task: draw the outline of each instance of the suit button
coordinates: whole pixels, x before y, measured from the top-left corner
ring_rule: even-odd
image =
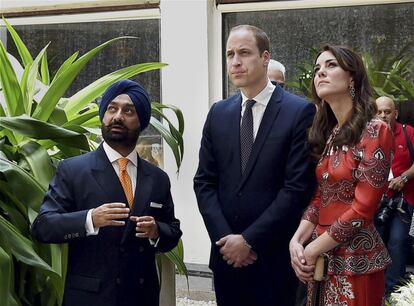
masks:
[[[144,247],[142,246],[139,247],[139,251],[141,254],[144,250]]]
[[[139,279],[139,283],[141,286],[144,282],[144,279],[142,278]]]
[[[121,284],[121,279],[120,278],[116,278],[116,284],[119,285]]]

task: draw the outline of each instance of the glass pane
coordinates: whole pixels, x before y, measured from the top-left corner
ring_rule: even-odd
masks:
[[[311,59],[311,48],[320,46],[325,42],[348,45],[363,52],[368,52],[375,56],[380,56],[387,52],[395,52],[413,40],[414,16],[414,5],[408,4],[398,4],[309,9],[248,12],[229,13],[223,15],[223,51],[229,31],[232,27],[241,24],[250,24],[262,28],[269,36],[271,43],[271,53],[273,58],[283,63],[287,69],[287,79],[289,80],[300,72],[295,66]],[[224,97],[230,96],[234,89],[229,83],[226,75],[224,75]]]
[[[53,77],[60,65],[76,51],[80,51],[79,56],[111,38],[123,36],[133,36],[137,38],[124,39],[111,44],[87,65],[69,89],[65,96],[70,96],[105,74],[130,65],[147,62],[158,62],[160,58],[160,24],[159,19],[146,19],[142,20],[133,20],[102,22],[82,23],[19,25],[14,27],[28,47],[33,57],[49,42],[51,43],[47,50],[51,77]],[[141,83],[147,90],[152,101],[160,101],[160,71],[153,71],[144,73],[133,78]],[[142,134],[140,140],[156,148],[153,152],[162,147],[161,136],[150,126]],[[18,53],[9,34],[7,38],[8,43],[7,50],[19,59]],[[157,154],[161,156],[162,152]]]

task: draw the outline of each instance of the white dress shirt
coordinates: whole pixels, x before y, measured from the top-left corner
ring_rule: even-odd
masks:
[[[132,185],[132,189],[134,192],[136,188],[137,166],[138,161],[137,158],[137,154],[134,149],[129,155],[125,157],[129,160],[127,167],[127,172],[131,179]],[[112,148],[105,142],[103,142],[103,147],[104,151],[112,165],[119,178],[119,166],[117,160],[124,157]],[[99,231],[99,228],[94,228],[91,215],[92,211],[91,208],[88,212],[85,224],[86,234],[87,236],[92,235],[97,235]]]
[[[261,123],[266,108],[276,86],[272,84],[269,79],[266,87],[256,96],[252,100],[256,101],[252,108],[253,122],[253,134],[255,139]],[[246,108],[246,101],[250,99],[245,96],[241,91],[242,98],[242,102],[241,117],[242,119],[244,112]]]

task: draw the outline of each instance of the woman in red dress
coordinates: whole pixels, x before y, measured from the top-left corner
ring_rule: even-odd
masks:
[[[386,189],[394,139],[388,126],[375,118],[376,110],[366,72],[361,58],[351,50],[345,47],[327,45],[316,58],[312,91],[318,110],[309,134],[309,141],[314,156],[317,161],[316,175],[318,180],[318,188],[297,230],[290,243],[291,262],[296,274],[301,281],[308,283],[307,305],[380,306],[384,295],[384,270],[391,260],[383,243],[373,224],[373,219],[381,196]],[[327,276],[323,281],[317,282],[312,279],[317,258],[323,254],[327,257]]]

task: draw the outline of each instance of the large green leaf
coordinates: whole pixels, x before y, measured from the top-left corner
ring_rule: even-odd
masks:
[[[188,274],[188,272],[186,267],[184,263],[184,252],[182,240],[180,239],[176,247],[170,251],[169,252],[157,254],[156,258],[156,262],[157,264],[160,283],[160,287],[162,284],[162,278],[160,277],[163,273],[163,262],[167,262],[168,264],[167,260],[174,264],[177,269],[177,271],[181,274],[185,275],[187,279],[187,285],[189,289]]]
[[[4,173],[3,174],[7,181],[9,186],[9,190],[23,203],[32,208],[36,211],[38,211],[46,190],[35,178],[22,168],[16,164],[0,156],[0,173]]]
[[[63,126],[68,121],[66,113],[60,106],[56,106],[51,115],[49,118],[48,122],[55,125],[59,126]]]
[[[49,272],[58,274],[42,259],[38,255],[35,251],[33,243],[29,239],[25,237],[9,222],[0,215],[0,230],[4,236],[8,243],[11,249],[14,256],[19,260],[31,266],[37,267],[44,270]]]
[[[59,68],[54,77],[51,83],[54,83],[55,81],[60,75],[62,73],[75,61],[79,53],[79,51],[78,51],[73,54],[66,60],[65,61]]]
[[[36,89],[35,87],[39,68],[39,64],[45,53],[46,55],[46,50],[49,45],[45,46],[37,56],[34,61],[33,61],[25,67],[24,73],[21,82],[21,89],[23,97],[23,103],[26,114],[30,115],[31,111],[32,104]]]
[[[6,114],[2,105],[1,104],[0,102],[0,117],[2,117],[6,116]]]
[[[3,235],[3,239],[5,239],[7,243],[11,250],[11,252],[16,259],[32,267],[39,268],[44,274],[52,278],[52,285],[55,291],[58,295],[60,299],[63,297],[63,281],[62,276],[49,265],[39,256],[35,250],[35,246],[33,242],[24,236],[9,222],[0,215],[0,231]]]
[[[107,46],[112,43],[121,39],[129,38],[127,37],[118,37],[120,38],[115,38],[108,41],[91,50],[85,54],[77,60],[59,75],[54,81],[41,100],[33,113],[33,117],[43,121],[47,121],[52,112],[59,100],[70,86],[76,77],[89,61]]]
[[[171,132],[167,130],[167,128],[157,119],[151,116],[150,123],[157,131],[159,131],[163,138],[167,143],[171,149],[173,153],[176,163],[178,169],[177,171],[178,173],[181,164],[181,160],[180,149],[176,139],[172,136]]]
[[[81,110],[87,105],[98,97],[101,96],[108,87],[115,82],[119,80],[129,78],[138,74],[149,71],[159,69],[167,65],[166,64],[160,63],[143,63],[126,67],[106,75],[100,78],[86,87],[79,91],[74,95],[70,97],[68,102],[64,109],[65,109],[70,119],[74,118],[78,113]]]
[[[47,59],[47,53],[46,51],[42,57],[41,66],[41,78],[42,82],[46,85],[48,85],[50,84],[50,80],[49,69]]]
[[[179,128],[179,133],[182,135],[184,132],[184,117],[182,111],[177,107],[173,105],[166,104],[162,104],[157,102],[151,102],[152,110],[157,109],[168,109],[173,111],[176,116],[178,122]],[[166,119],[167,119],[167,117],[163,117]]]
[[[178,146],[179,156],[179,164],[181,165],[182,160],[184,155],[184,143],[183,139],[184,125],[184,121],[182,113],[179,109],[174,106],[170,105],[164,105],[159,103],[153,102],[152,105],[152,113],[162,118],[167,122],[172,138],[174,138]],[[171,122],[169,118],[160,110],[165,108],[173,110],[176,116],[178,123],[178,131],[175,127]]]
[[[82,126],[86,128],[88,127],[93,128],[99,128],[100,130],[101,122],[98,116],[96,116],[83,123]]]
[[[81,153],[82,152],[78,149],[60,144],[55,145],[57,146],[60,151],[58,155],[59,160],[60,159],[63,159],[80,155]]]
[[[7,128],[18,134],[37,139],[51,139],[55,142],[81,149],[85,150],[89,150],[88,142],[85,136],[83,135],[64,128],[38,120],[32,118],[26,115],[15,117],[0,118],[0,126]]]
[[[81,125],[90,120],[94,118],[98,117],[99,111],[98,106],[95,104],[91,104],[90,109],[86,111],[81,114],[79,114],[72,119],[63,124],[62,127],[64,127],[68,125]]]
[[[186,267],[184,263],[184,250],[182,241],[180,238],[179,242],[175,248],[170,251],[166,253],[164,253],[176,266],[177,267],[177,271],[181,274],[188,275],[188,272]]]
[[[12,265],[13,265],[11,256],[0,246],[0,296],[2,301],[2,305],[7,306],[20,306],[15,298],[14,289],[13,290],[14,284],[14,277],[12,271]]]
[[[4,21],[8,30],[13,40],[18,51],[24,66],[26,67],[28,65],[33,61],[32,57],[29,51],[23,42],[18,34],[3,16],[3,21]]]
[[[30,167],[32,174],[42,186],[46,189],[54,174],[54,169],[50,158],[46,149],[41,146],[35,142],[31,141],[21,146],[21,152],[25,158]]]
[[[55,270],[60,275],[61,275],[64,279],[66,275],[67,263],[68,249],[67,244],[50,244],[49,247],[50,247],[51,255],[51,265],[54,271]]]
[[[28,210],[26,206],[14,195],[11,192],[9,184],[6,181],[0,180],[0,191],[2,194],[2,200],[0,200],[0,206],[3,210],[7,212],[7,219],[15,225],[20,232],[28,234],[28,227],[27,225],[29,221],[28,216]]]
[[[67,244],[38,244],[36,250],[40,257],[51,266],[54,271],[62,277],[56,280],[50,279],[48,277],[44,283],[42,278],[42,283],[39,290],[47,292],[42,292],[42,301],[41,305],[45,305],[56,306],[56,304],[61,305],[62,301],[61,299],[63,296],[63,284],[62,280],[66,278],[67,254]]]
[[[6,114],[12,116],[19,115],[24,113],[22,94],[17,77],[13,68],[10,62],[6,51],[2,42],[0,40],[0,62],[1,66],[0,73],[0,81],[7,108],[6,110]]]

